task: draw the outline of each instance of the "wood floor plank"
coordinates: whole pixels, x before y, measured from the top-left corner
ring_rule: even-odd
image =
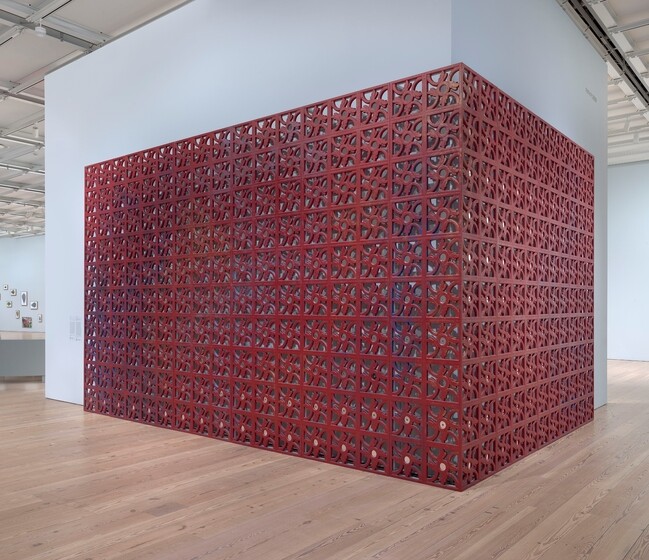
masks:
[[[42,383],[0,381],[0,559],[23,560],[387,560],[467,560],[471,559],[528,560],[637,560],[649,558],[649,405],[649,363],[609,361],[609,405],[596,411],[595,420],[462,494],[87,413],[81,407],[44,399]]]

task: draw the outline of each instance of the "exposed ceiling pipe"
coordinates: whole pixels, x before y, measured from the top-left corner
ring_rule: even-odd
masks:
[[[624,54],[617,46],[610,36],[608,31],[581,0],[557,0],[564,10],[568,12],[573,18],[576,16],[590,33],[585,35],[592,41],[596,41],[595,47],[606,60],[613,65],[639,98],[641,98],[645,106],[649,108],[649,90],[644,81],[639,76]]]

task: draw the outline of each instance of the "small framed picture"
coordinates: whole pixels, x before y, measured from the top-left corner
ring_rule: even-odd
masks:
[[[9,285],[7,284],[3,284],[3,290],[7,290],[9,289]]]
[[[6,301],[6,307],[9,308],[13,307],[13,302],[11,300],[7,300],[9,301]]]
[[[21,297],[21,305],[23,306],[27,306],[28,304],[28,292],[26,291],[22,291],[21,294],[20,299]]]
[[[32,328],[32,317],[22,317],[22,327],[25,328]]]
[[[10,295],[12,296],[16,296],[17,294],[17,290],[14,288],[13,287],[10,291]]]
[[[31,303],[30,301],[29,308],[32,310],[37,310],[38,308],[38,301],[32,301]]]
[[[20,310],[16,310],[15,313],[15,317],[16,319],[20,319],[21,315],[21,314]]]
[[[43,315],[38,313],[37,318],[38,323],[42,323],[43,321]]]

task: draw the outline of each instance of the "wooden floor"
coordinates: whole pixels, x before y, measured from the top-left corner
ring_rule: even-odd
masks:
[[[86,413],[78,406],[45,400],[41,383],[0,383],[0,560],[66,560],[310,559],[438,559],[567,560],[580,559],[625,560],[649,558],[649,363],[609,362],[609,405],[596,411],[595,421],[462,494],[354,471]]]

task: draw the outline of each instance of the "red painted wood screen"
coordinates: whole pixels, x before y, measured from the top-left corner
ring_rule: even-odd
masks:
[[[590,420],[593,413],[593,159],[588,153],[468,68],[455,65],[86,167],[85,348],[85,410],[435,485],[462,490]]]

